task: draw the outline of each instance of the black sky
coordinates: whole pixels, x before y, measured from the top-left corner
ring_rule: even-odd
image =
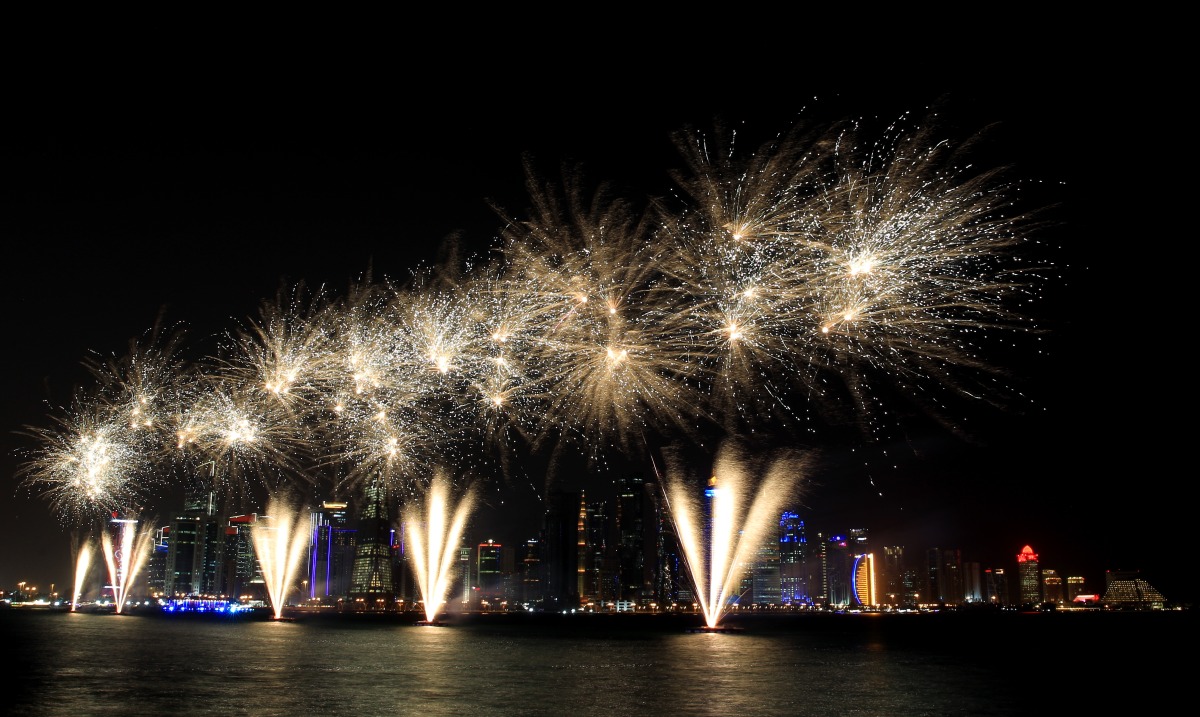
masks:
[[[986,154],[1033,182],[1038,197],[1055,202],[1058,227],[1044,233],[1061,273],[1039,310],[1049,333],[1038,356],[1020,357],[1015,368],[1036,408],[992,419],[980,446],[939,434],[913,435],[899,445],[866,448],[831,461],[803,500],[811,525],[828,533],[859,526],[916,546],[954,546],[987,567],[1013,567],[1018,550],[1030,543],[1048,567],[1086,577],[1099,591],[1106,569],[1139,569],[1172,600],[1191,597],[1192,581],[1174,571],[1183,514],[1168,477],[1139,458],[1147,416],[1132,417],[1130,393],[1145,365],[1131,365],[1108,314],[1120,264],[1099,214],[1110,194],[1087,141],[1094,105],[1049,80],[1022,87],[1014,81],[918,89],[789,85],[787,90],[713,100],[698,80],[648,88],[614,77],[595,86],[527,92],[481,80],[433,93],[423,86],[370,95],[341,90],[209,85],[179,89],[84,85],[62,93],[33,88],[12,107],[1,145],[4,183],[0,205],[7,325],[0,536],[0,588],[23,582],[65,584],[70,575],[68,530],[12,477],[27,441],[16,433],[23,425],[41,425],[89,379],[80,362],[91,351],[119,355],[159,319],[186,324],[190,343],[231,329],[281,286],[299,281],[340,291],[365,273],[401,279],[421,262],[434,262],[445,239],[458,235],[467,247],[485,248],[501,228],[490,201],[519,212],[525,205],[524,153],[551,179],[560,161],[580,162],[588,175],[631,197],[661,196],[671,188],[667,171],[681,163],[668,135],[686,126],[709,127],[716,118],[743,125],[748,136],[766,138],[802,119],[893,118],[943,99],[943,116],[960,134],[989,126]],[[529,537],[520,523],[505,540]],[[532,497],[518,490],[510,502]]]

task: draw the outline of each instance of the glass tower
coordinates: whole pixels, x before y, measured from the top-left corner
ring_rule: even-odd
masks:
[[[362,512],[360,516],[355,556],[351,578],[350,594],[356,610],[384,610],[394,607],[395,595],[392,565],[392,532],[386,500],[385,487],[381,479],[376,479],[368,485]]]

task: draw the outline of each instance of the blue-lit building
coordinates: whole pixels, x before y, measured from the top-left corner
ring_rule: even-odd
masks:
[[[341,501],[323,501],[319,507],[311,511],[310,516],[312,540],[308,554],[307,564],[308,598],[324,604],[331,605],[348,596],[350,591],[350,579],[354,561],[357,531],[350,526],[349,504]]]
[[[779,543],[780,603],[789,606],[812,605],[812,598],[808,588],[807,564],[809,549],[804,522],[796,512],[784,511],[780,518]]]

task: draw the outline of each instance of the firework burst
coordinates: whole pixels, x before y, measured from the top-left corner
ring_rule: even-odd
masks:
[[[507,456],[523,450],[643,451],[650,445],[703,435],[708,429],[729,433],[853,424],[875,441],[904,416],[895,407],[913,404],[953,426],[957,400],[1004,402],[1004,372],[994,360],[1006,341],[1038,330],[1023,314],[1049,270],[1025,253],[1039,224],[1035,214],[1019,211],[1005,168],[978,170],[970,164],[971,141],[957,144],[905,116],[873,138],[862,121],[815,129],[800,125],[743,154],[728,131],[676,133],[684,168],[673,172],[675,208],[658,199],[638,206],[603,185],[589,193],[579,171],[564,171],[561,188],[540,181],[527,164],[531,209],[521,217],[497,210],[506,222],[490,260],[415,272],[404,286],[365,281],[340,302],[321,292],[282,292],[221,348],[221,355],[190,367],[175,359],[176,346],[134,345],[123,360],[94,363],[99,389],[73,406],[56,430],[30,430],[41,446],[23,470],[63,515],[83,518],[131,504],[157,478],[164,455],[230,494],[314,481],[312,468],[333,468],[341,491],[361,491],[367,479],[383,478],[392,493],[413,493],[437,465],[482,466],[497,447]]]

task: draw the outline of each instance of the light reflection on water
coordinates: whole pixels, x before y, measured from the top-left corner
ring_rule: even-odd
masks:
[[[1004,625],[943,627],[929,623],[898,631],[846,622],[832,630],[817,622],[751,625],[737,634],[694,634],[679,630],[614,629],[611,621],[600,630],[577,619],[553,624],[461,624],[438,627],[329,621],[304,622],[230,621],[85,614],[0,614],[7,655],[5,675],[16,678],[9,714],[20,715],[425,715],[786,715],[1028,715],[1020,701],[1021,660],[1002,657],[1008,641],[1028,649],[1031,635]],[[1067,635],[1041,634],[1047,640],[1072,639]]]

